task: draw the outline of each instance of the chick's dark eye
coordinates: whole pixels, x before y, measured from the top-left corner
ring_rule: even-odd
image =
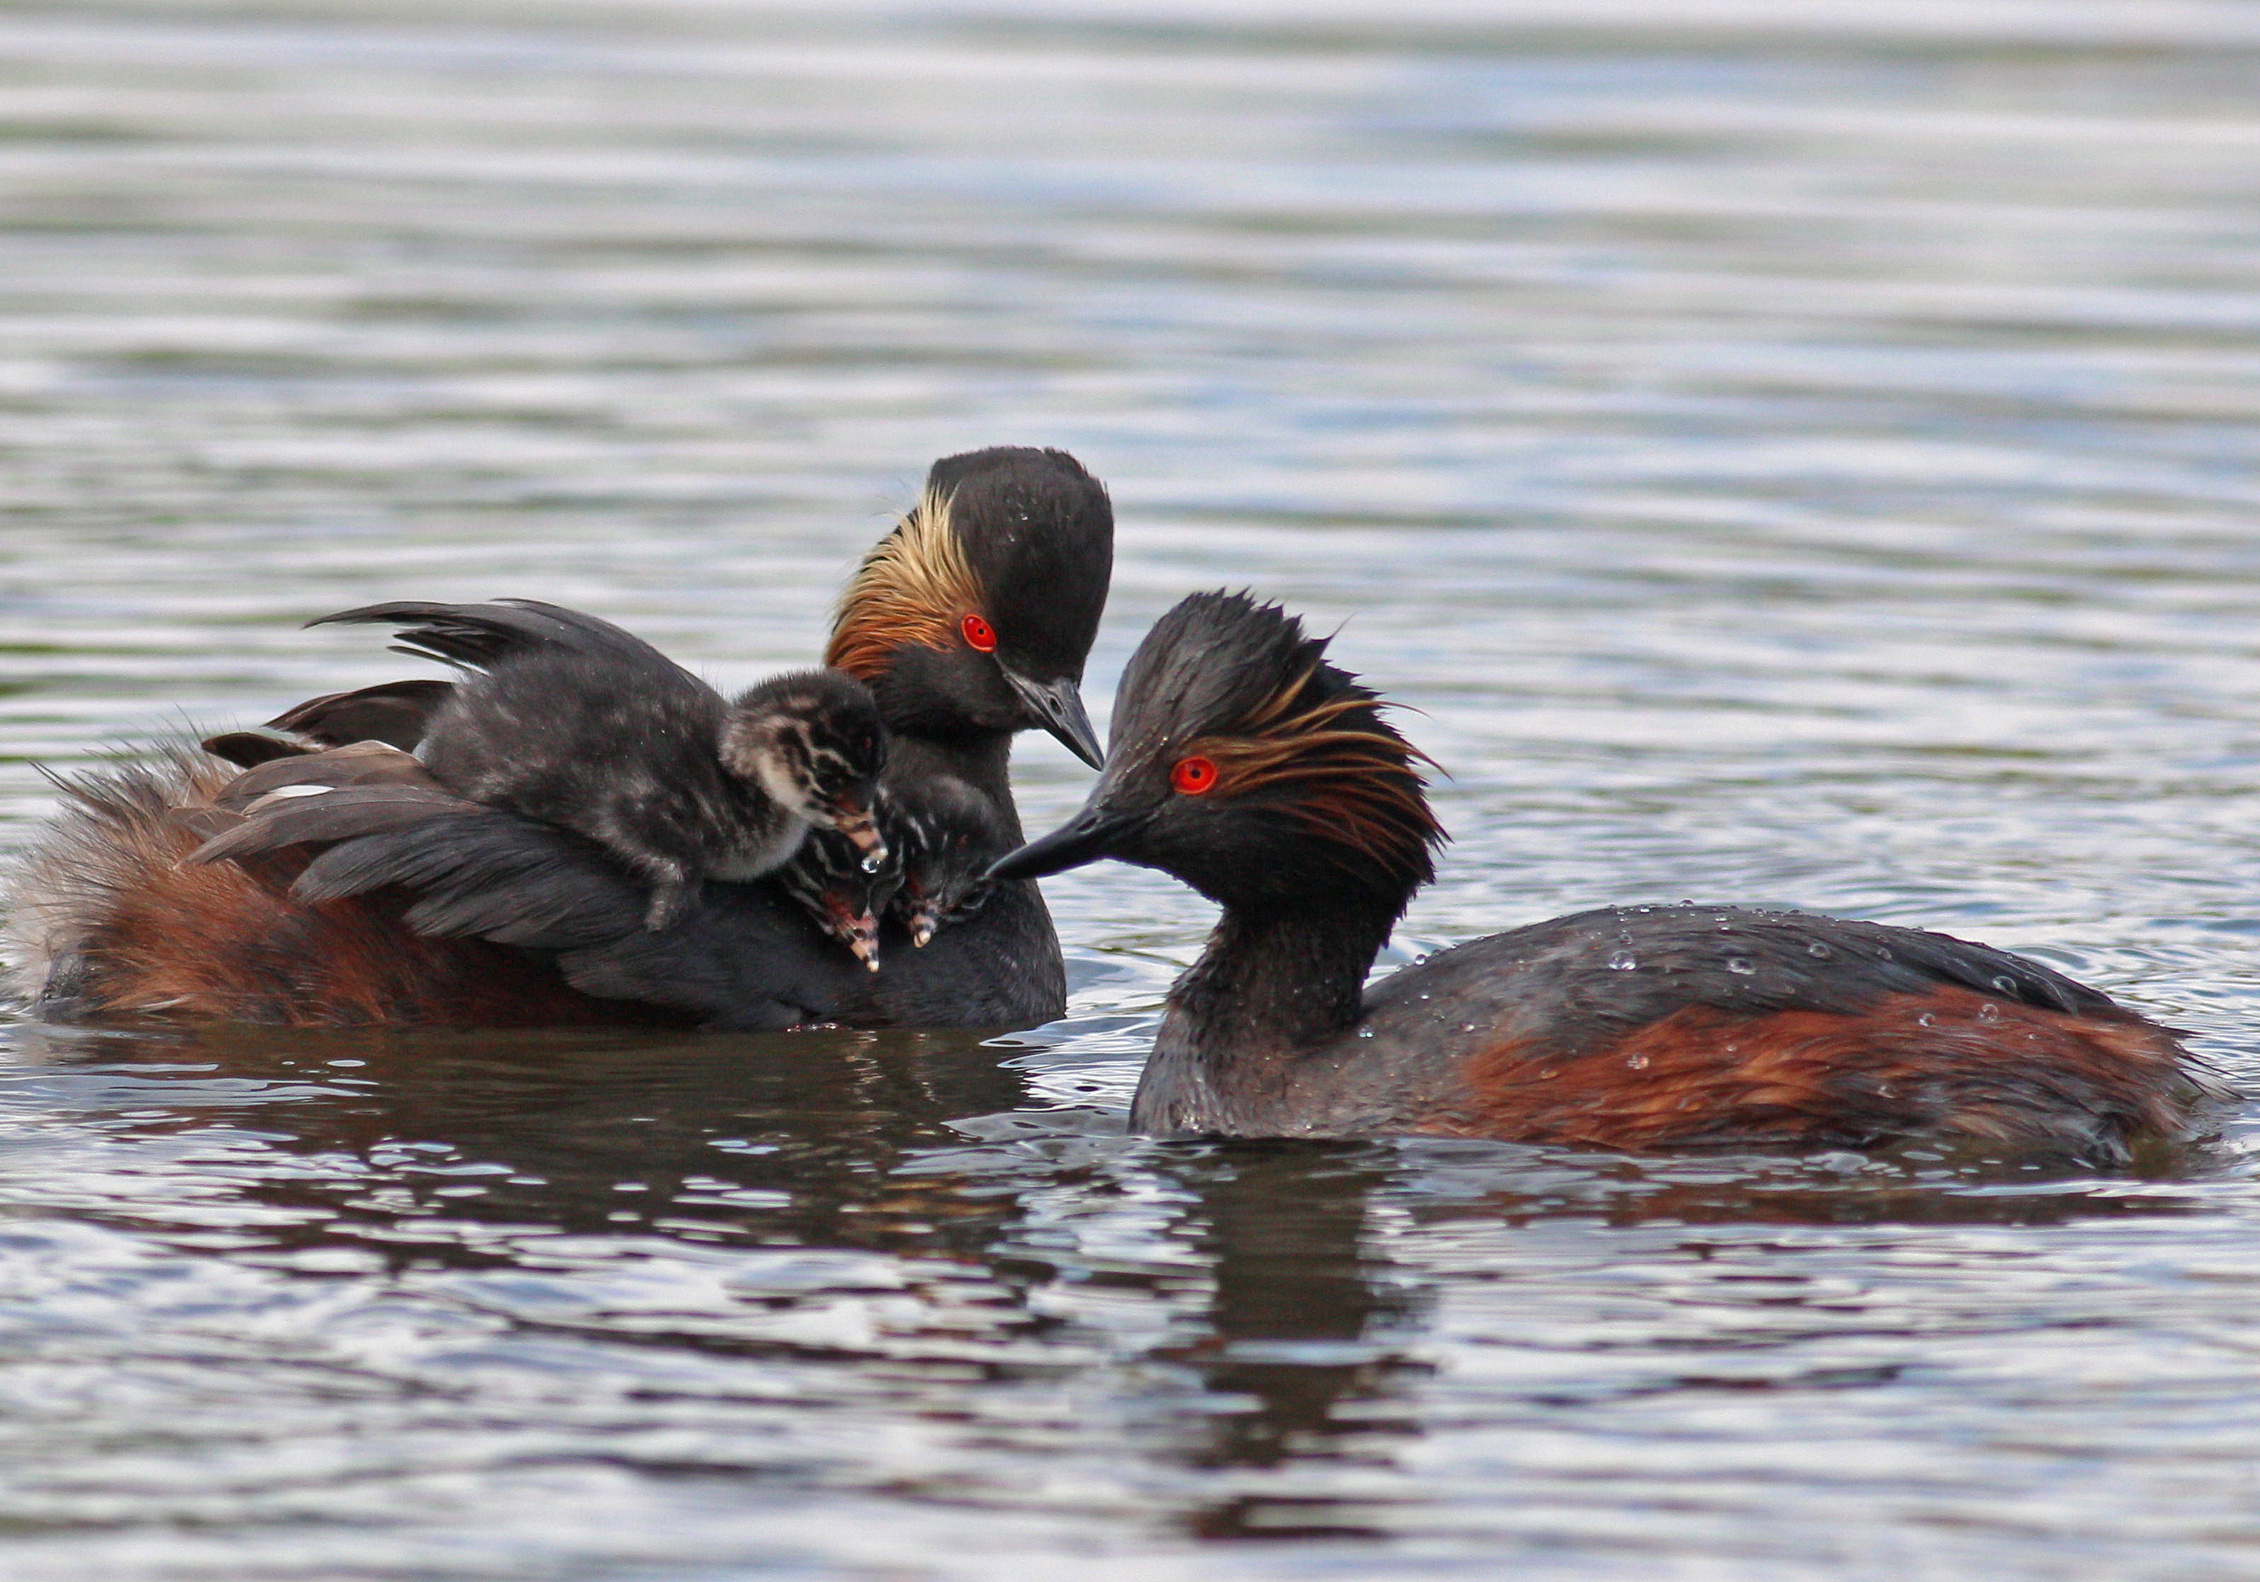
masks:
[[[967,644],[975,650],[986,653],[995,651],[997,645],[997,635],[993,626],[983,617],[977,614],[968,614],[961,620],[961,632]]]

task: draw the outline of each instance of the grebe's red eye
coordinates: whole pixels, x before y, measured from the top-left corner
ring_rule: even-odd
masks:
[[[1177,792],[1188,795],[1201,795],[1213,789],[1219,777],[1217,768],[1209,758],[1194,756],[1177,761],[1171,772],[1171,782]]]
[[[961,632],[967,644],[975,650],[986,653],[995,651],[997,645],[997,637],[994,627],[980,614],[968,614],[961,620]]]

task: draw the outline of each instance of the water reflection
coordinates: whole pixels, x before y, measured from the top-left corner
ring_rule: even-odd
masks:
[[[1849,1228],[1887,1243],[2189,1217],[2215,1206],[2201,1177],[2135,1181],[1924,1156],[1648,1160],[1468,1142],[1165,1145],[1123,1136],[1112,1113],[1041,1108],[1027,1073],[968,1035],[837,1033],[759,1037],[18,1029],[0,1105],[63,1152],[0,1172],[10,1200],[161,1248],[176,1296],[265,1315],[249,1351],[229,1345],[214,1363],[234,1388],[349,1378],[399,1399],[410,1420],[462,1394],[486,1403],[463,1448],[498,1478],[530,1434],[549,1463],[655,1478],[750,1479],[752,1488],[1022,1513],[1057,1502],[1038,1466],[1118,1515],[1198,1541],[1380,1542],[1440,1498],[1471,1522],[1462,1472],[1427,1490],[1415,1475],[1461,1410],[1539,1424],[1601,1408],[1689,1412],[1695,1402],[1919,1389],[1929,1318],[1875,1310],[1812,1256]],[[142,1296],[73,1344],[136,1347]],[[149,1275],[99,1272],[116,1254],[79,1249],[85,1279],[127,1291]],[[1512,1388],[1485,1404],[1484,1352],[1517,1357]],[[505,1379],[574,1378],[572,1410]],[[281,1474],[297,1434],[283,1411],[262,1461]],[[343,1484],[314,1503],[342,1514]],[[185,1456],[217,1450],[193,1429]]]
[[[1294,1460],[1355,1457],[1387,1463],[1393,1442],[1418,1432],[1417,1416],[1398,1400],[1407,1384],[1427,1369],[1395,1348],[1415,1333],[1421,1303],[1416,1288],[1371,1251],[1366,1233],[1368,1199],[1390,1176],[1371,1150],[1322,1145],[1236,1144],[1218,1148],[1199,1175],[1196,1244],[1211,1266],[1212,1293],[1200,1338],[1173,1353],[1195,1369],[1216,1402],[1208,1442],[1188,1451],[1188,1464],[1206,1468],[1273,1468]],[[1184,1513],[1185,1530],[1205,1538],[1297,1538],[1374,1536],[1376,1530],[1329,1514],[1330,1501],[1239,1492]]]
[[[166,1033],[138,1043],[132,1062],[98,1068],[124,1077],[146,1069],[163,1074],[132,1097],[137,1128],[210,1127],[247,1088],[259,1097],[240,1117],[274,1148],[338,1165],[344,1175],[248,1184],[247,1196],[308,1215],[303,1237],[358,1236],[365,1227],[389,1227],[385,1241],[403,1255],[464,1256],[459,1236],[401,1242],[398,1226],[423,1216],[589,1235],[656,1226],[701,1239],[957,1251],[961,1221],[994,1219],[993,1206],[957,1201],[943,1182],[897,1183],[894,1170],[909,1152],[947,1137],[948,1118],[1016,1106],[1023,1082],[974,1037],[948,1033],[613,1038],[416,1031],[282,1032],[230,1028]],[[181,1108],[160,1123],[148,1107],[169,1085],[185,1089]],[[966,1254],[980,1256],[988,1238],[967,1230]]]

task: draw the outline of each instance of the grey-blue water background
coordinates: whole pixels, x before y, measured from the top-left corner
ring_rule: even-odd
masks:
[[[2260,8],[2201,4],[1464,5],[1456,17],[1215,1],[1128,26],[1103,7],[868,12],[505,0],[73,5],[0,13],[0,845],[20,847],[49,803],[30,766],[404,672],[368,632],[298,630],[304,617],[381,597],[540,596],[602,611],[730,682],[810,659],[841,576],[940,453],[996,442],[1067,445],[1113,485],[1122,551],[1092,706],[1149,620],[1190,587],[1249,584],[1311,613],[1454,775],[1437,796],[1456,840],[1398,955],[1606,900],[1767,899],[1940,928],[2036,953],[2187,1029],[2232,1071],[2260,1066],[2260,532]],[[1119,1135],[1155,1003],[1209,913],[1160,876],[1102,867],[1050,883],[1077,984],[1066,1023],[1013,1039],[96,1033],[0,1026],[0,1568],[12,1581],[326,1578],[2249,1578],[2260,1575],[2260,1197],[2233,1121],[2220,1145],[2143,1178],[1843,1156],[1652,1161],[1495,1145],[1163,1147]],[[1019,763],[1032,827],[1075,806],[1089,775],[1044,741]]]

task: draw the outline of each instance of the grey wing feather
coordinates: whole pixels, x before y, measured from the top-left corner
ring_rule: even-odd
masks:
[[[444,937],[477,936],[498,943],[553,950],[597,944],[642,928],[649,890],[622,871],[596,847],[565,832],[500,811],[460,803],[420,821],[339,843],[317,855],[295,882],[292,894],[307,902],[336,899],[394,885],[418,895],[406,918],[417,932]]]
[[[402,750],[413,750],[422,737],[430,719],[453,695],[454,683],[432,679],[413,679],[385,683],[309,699],[265,723],[269,729],[285,730],[322,745],[334,747],[367,740],[379,741]]]
[[[252,731],[238,731],[219,734],[203,739],[199,744],[202,750],[244,769],[251,769],[279,758],[306,756],[316,751],[313,747]]]
[[[437,816],[475,806],[435,790],[409,786],[362,786],[333,789],[309,796],[262,799],[245,808],[241,822],[206,841],[183,860],[194,865],[254,857],[293,846],[331,843],[422,824]]]
[[[585,613],[533,600],[504,600],[473,604],[451,604],[426,601],[394,601],[342,611],[316,619],[308,624],[387,624],[397,627],[395,651],[431,658],[465,669],[482,669],[519,654],[544,649],[678,668],[654,647],[617,626]]]
[[[441,789],[412,755],[372,742],[315,753],[282,755],[250,769],[220,789],[213,799],[215,807],[240,813],[262,798],[289,787],[340,789],[347,786],[384,785],[415,786],[434,791]]]

